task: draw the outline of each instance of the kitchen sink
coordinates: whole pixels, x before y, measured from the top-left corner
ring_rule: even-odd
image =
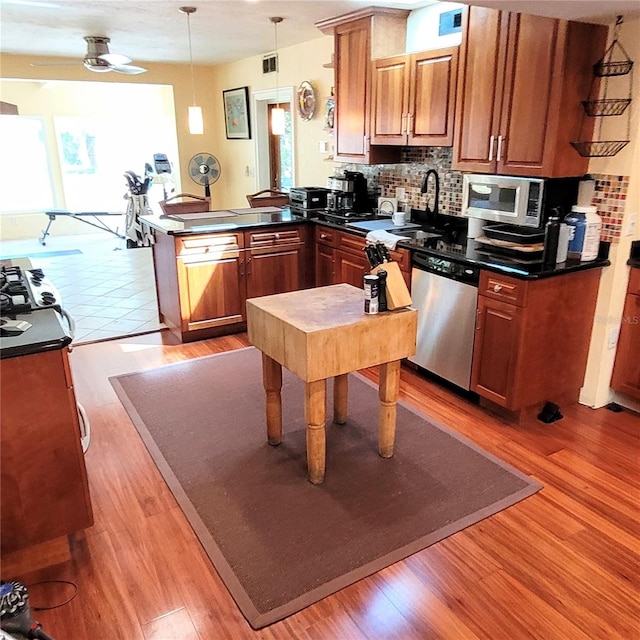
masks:
[[[442,237],[442,234],[434,233],[421,230],[412,229],[408,229],[404,230],[403,229],[391,231],[395,235],[405,237],[409,239],[416,240],[424,240],[437,237]]]

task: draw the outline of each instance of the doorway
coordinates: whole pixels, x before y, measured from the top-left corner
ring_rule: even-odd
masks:
[[[292,116],[292,108],[294,91],[292,87],[258,91],[253,92],[253,103],[254,121],[256,125],[256,191],[264,189],[273,189],[281,191],[287,191],[295,185],[294,128],[294,120]],[[269,123],[271,110],[277,106],[285,110],[285,133],[281,136],[275,136],[271,134]]]

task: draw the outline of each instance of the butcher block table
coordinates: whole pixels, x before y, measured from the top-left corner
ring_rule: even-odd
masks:
[[[347,417],[348,373],[380,364],[379,383],[380,412],[379,417],[379,454],[386,459],[393,455],[401,359],[416,354],[417,310],[408,308],[371,315],[364,314],[364,291],[347,283],[262,297],[247,300],[247,329],[250,342],[262,352],[263,380],[266,393],[266,417],[268,441],[271,445],[280,445],[282,433],[282,406],[281,401],[282,365],[298,376],[305,382],[305,410],[308,477],[312,484],[322,484],[325,472],[326,379],[334,376],[334,422],[344,425]]]

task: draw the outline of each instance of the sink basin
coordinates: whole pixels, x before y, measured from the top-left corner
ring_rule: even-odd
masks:
[[[391,232],[395,235],[404,237],[415,240],[424,240],[437,237],[442,237],[442,234],[428,232],[421,230],[408,229],[406,230],[400,230]]]

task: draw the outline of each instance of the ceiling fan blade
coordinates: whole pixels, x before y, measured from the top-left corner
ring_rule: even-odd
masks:
[[[78,66],[83,63],[78,62],[74,62],[64,63],[63,62],[59,63],[49,62],[51,63],[42,62],[44,63],[33,63],[33,62],[29,65],[34,67],[41,66]]]
[[[117,72],[130,75],[143,73],[147,71],[147,69],[138,66],[125,64],[123,65],[112,65],[111,69]]]
[[[100,59],[105,60],[108,64],[113,66],[126,65],[132,62],[130,58],[124,55],[115,53],[106,53],[98,56]]]

